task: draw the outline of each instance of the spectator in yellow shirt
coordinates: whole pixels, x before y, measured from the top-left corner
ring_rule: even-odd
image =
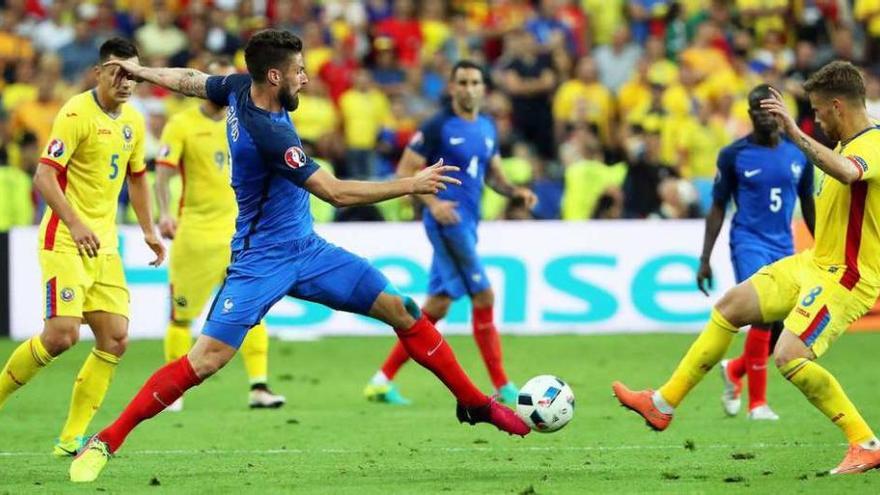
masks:
[[[365,179],[375,176],[375,156],[374,152],[379,134],[389,117],[390,111],[390,104],[388,99],[382,92],[375,88],[369,72],[365,69],[358,69],[355,75],[353,87],[345,91],[340,98],[339,104],[344,130],[345,140],[347,148],[346,159],[347,175],[353,178]]]
[[[49,143],[49,137],[54,119],[64,102],[55,95],[56,81],[51,77],[42,77],[37,85],[37,95],[34,100],[26,101],[17,106],[11,116],[11,129],[13,136],[19,137],[25,133],[30,133],[35,135],[38,143]]]
[[[585,56],[578,60],[575,70],[575,78],[564,82],[557,90],[554,96],[552,107],[556,134],[559,139],[563,136],[566,126],[585,123],[594,125],[598,128],[601,141],[605,147],[612,145],[611,129],[614,112],[614,102],[612,92],[599,82],[597,66],[592,56]]]

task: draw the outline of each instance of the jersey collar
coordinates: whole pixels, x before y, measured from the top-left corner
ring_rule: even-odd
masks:
[[[120,111],[115,115],[107,111],[100,103],[97,96],[96,90],[94,87],[90,92],[97,107],[106,115],[111,119],[115,120],[122,114],[122,109],[120,105]]]
[[[842,149],[852,142],[854,140],[869,131],[876,129],[880,129],[880,126],[873,125],[864,129],[845,141],[840,141],[840,148]]]

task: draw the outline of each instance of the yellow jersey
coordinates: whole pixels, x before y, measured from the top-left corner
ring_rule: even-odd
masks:
[[[179,229],[192,229],[212,236],[230,238],[234,232],[237,206],[231,183],[230,163],[225,118],[214,120],[205,115],[200,107],[193,107],[171,116],[160,137],[161,144],[156,165],[178,168],[182,179],[182,191],[178,215]]]
[[[79,217],[96,235],[100,242],[99,254],[117,253],[118,249],[116,222],[118,199],[126,175],[139,175],[145,173],[144,144],[146,135],[144,119],[130,104],[123,104],[115,117],[108,114],[99,106],[94,89],[73,97],[65,103],[54,120],[49,141],[39,161],[58,170],[58,180],[65,197]],[[52,251],[77,253],[77,249],[68,229],[51,209],[47,208],[41,222],[39,241],[41,248]]]
[[[857,283],[862,282],[874,287],[880,287],[880,202],[880,182],[877,175],[880,168],[880,127],[872,127],[839,144],[836,151],[847,158],[860,172],[860,179],[850,185],[846,185],[825,174],[816,193],[816,222],[814,258],[819,267],[833,271],[845,270],[840,280],[841,285],[851,290]]]

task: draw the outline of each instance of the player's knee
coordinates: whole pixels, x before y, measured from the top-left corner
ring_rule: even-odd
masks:
[[[79,330],[75,325],[56,326],[51,329],[46,329],[41,336],[41,340],[47,352],[53,357],[59,355],[76,344],[79,338]]]
[[[749,301],[747,296],[738,286],[727,291],[715,304],[715,308],[729,323],[738,328],[753,323],[748,314],[747,308]]]
[[[119,357],[123,355],[127,349],[128,342],[128,338],[126,334],[122,334],[124,335],[112,336],[95,346],[100,350],[104,351]]]
[[[803,345],[793,345],[780,339],[775,348],[774,347],[773,357],[774,363],[780,370],[793,361],[797,359],[813,359],[814,357],[809,349]]]
[[[494,292],[491,288],[489,288],[474,295],[472,299],[473,305],[476,308],[483,308],[490,307],[494,306],[495,301],[495,297]]]

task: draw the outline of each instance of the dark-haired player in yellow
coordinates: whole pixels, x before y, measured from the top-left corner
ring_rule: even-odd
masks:
[[[19,388],[28,382],[44,367],[78,341],[80,325],[85,321],[92,329],[96,342],[74,383],[69,415],[54,450],[56,456],[74,455],[81,444],[81,438],[106,394],[117,364],[126,347],[128,331],[129,297],[118,247],[116,222],[118,198],[124,181],[128,179],[131,200],[146,242],[157,256],[151,265],[158,266],[165,258],[165,250],[154,230],[150,209],[149,188],[145,177],[144,148],[145,130],[144,119],[128,102],[136,83],[132,78],[116,78],[118,67],[99,65],[95,68],[98,87],[73,97],[62,107],[54,122],[50,140],[40,159],[34,182],[49,206],[41,222],[38,249],[42,274],[45,320],[42,332],[23,343],[14,351],[0,374],[0,406]],[[100,64],[111,60],[138,60],[137,49],[130,41],[114,37],[100,47]]]
[[[159,230],[164,237],[172,240],[169,271],[171,300],[171,317],[164,341],[165,362],[172,362],[187,354],[191,346],[191,324],[200,315],[212,292],[221,284],[231,257],[231,242],[238,210],[231,182],[228,145],[226,136],[225,107],[206,101],[172,116],[162,133],[158,160],[156,192],[160,211]],[[253,408],[275,408],[285,404],[285,397],[271,393],[267,385],[268,365],[268,332],[263,322],[250,329],[241,347],[241,353],[250,383],[249,406]],[[183,187],[177,220],[170,214],[168,182],[176,172],[182,177]],[[208,65],[209,74],[225,76],[234,73],[234,67],[226,60],[220,59]],[[167,409],[178,412],[184,405],[181,397]]]
[[[871,122],[865,107],[865,85],[859,70],[848,62],[832,62],[815,73],[804,85],[817,120],[828,137],[839,143],[835,150],[823,146],[799,129],[775,89],[771,98],[762,101],[762,107],[774,115],[793,142],[824,175],[816,192],[815,248],[782,259],[764,267],[746,281],[729,290],[715,305],[708,323],[668,381],[657,390],[632,391],[618,381],[613,384],[614,393],[622,404],[644,417],[649,426],[658,431],[668,428],[676,408],[687,394],[724,355],[738,329],[745,325],[784,320],[785,328],[774,349],[774,362],[783,376],[800,390],[810,402],[844,433],[849,445],[846,456],[831,474],[858,473],[880,467],[880,442],[835,378],[816,361],[849,326],[872,307],[880,292],[880,177],[880,129]]]

